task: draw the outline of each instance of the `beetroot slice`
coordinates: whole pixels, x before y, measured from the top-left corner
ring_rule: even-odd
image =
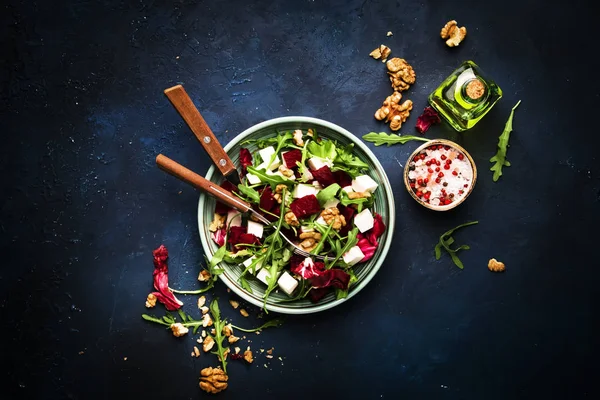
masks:
[[[298,218],[300,218],[317,213],[321,210],[319,203],[315,195],[311,194],[295,200],[290,204],[290,209],[294,214]]]
[[[337,183],[343,188],[351,185],[352,183],[352,178],[345,171],[339,170],[332,173],[336,182]]]
[[[311,289],[308,293],[308,297],[310,298],[311,302],[316,303],[324,297],[330,290],[330,288],[326,287],[324,288],[315,288]]]
[[[290,169],[297,167],[297,166],[296,162],[300,162],[302,159],[302,155],[301,151],[297,149],[294,149],[289,151],[282,153],[282,156],[285,166]]]
[[[348,232],[351,228],[353,226],[352,221],[353,218],[356,213],[356,209],[352,207],[339,204],[337,206],[340,211],[341,215],[343,215],[346,221],[346,225],[341,228],[340,230],[340,234],[344,235],[348,233]]]
[[[250,152],[247,148],[241,148],[240,151],[240,155],[239,159],[242,170],[244,174],[247,172],[247,168],[248,166],[252,166],[252,156]]]
[[[266,186],[261,192],[260,199],[260,208],[261,208],[268,211],[272,211],[272,210],[277,203],[276,202],[275,198],[273,196],[272,190],[270,186]]]
[[[325,188],[330,185],[337,182],[329,166],[326,165],[321,168],[312,172],[313,177]]]

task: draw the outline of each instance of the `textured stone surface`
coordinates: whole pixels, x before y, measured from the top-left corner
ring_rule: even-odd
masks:
[[[596,47],[593,13],[580,3],[449,1],[394,2],[390,1],[256,1],[141,1],[129,2],[8,2],[0,11],[3,60],[0,71],[1,169],[3,177],[1,227],[3,265],[0,271],[0,310],[3,328],[0,352],[7,370],[0,379],[7,398],[80,399],[105,398],[199,398],[198,371],[218,364],[213,356],[189,357],[195,342],[190,336],[176,339],[168,331],[140,319],[151,284],[153,249],[164,243],[169,249],[171,286],[193,288],[203,255],[198,237],[196,215],[198,193],[155,168],[154,158],[159,151],[202,173],[211,162],[161,91],[182,82],[223,144],[253,123],[285,115],[310,115],[337,123],[359,136],[372,131],[390,131],[372,115],[391,90],[383,64],[367,56],[381,42],[414,65],[418,81],[403,95],[414,101],[414,111],[401,132],[410,134],[429,93],[464,59],[473,59],[501,86],[505,96],[473,130],[458,135],[447,124],[431,127],[426,136],[456,140],[472,154],[479,168],[479,179],[472,197],[454,211],[436,214],[417,205],[403,189],[401,166],[418,143],[373,150],[385,166],[395,192],[398,220],[393,249],[379,273],[365,290],[342,306],[318,315],[289,318],[283,327],[250,336],[252,349],[276,347],[273,360],[257,354],[253,366],[230,362],[230,385],[222,398],[257,397],[316,398],[437,398],[478,399],[546,397],[584,398],[591,393],[586,368],[596,350],[592,324],[593,288],[598,277],[594,235],[599,221],[600,187],[594,112],[600,107],[597,62],[587,56]],[[481,223],[456,234],[457,241],[473,247],[460,255],[466,269],[457,270],[446,255],[436,263],[432,250],[441,232],[474,218]],[[508,158],[513,166],[494,184],[489,162],[511,108],[520,98]],[[450,50],[439,37],[439,29],[451,18],[469,30],[465,41]],[[225,301],[231,296],[218,284],[222,310],[239,324],[255,324],[256,309],[244,320]],[[485,266],[492,256],[506,263],[506,273],[492,275]],[[196,298],[186,297],[187,310],[195,309]]]

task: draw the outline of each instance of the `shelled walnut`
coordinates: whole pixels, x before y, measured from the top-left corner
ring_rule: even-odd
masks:
[[[410,115],[410,110],[412,110],[413,104],[411,100],[407,100],[401,104],[402,95],[398,92],[394,92],[392,95],[387,97],[383,103],[382,107],[376,111],[375,115],[374,115],[377,120],[385,120],[385,122],[390,124],[390,129],[393,131],[398,131],[402,125]]]
[[[222,229],[225,225],[226,215],[222,215],[215,213],[214,216],[213,220],[210,224],[209,227],[209,231],[214,232],[215,232],[220,229]]]
[[[382,59],[382,62],[386,62],[391,52],[391,49],[387,46],[382,44],[377,48],[375,49],[369,54],[372,58],[377,59]]]
[[[493,272],[501,272],[505,271],[505,264],[496,260],[497,259],[492,258],[491,260],[490,258],[488,265],[488,269]]]
[[[296,216],[291,210],[284,215],[285,222],[289,225],[292,226],[298,226],[300,225],[299,221]]]
[[[322,236],[319,232],[304,232],[299,235],[299,238],[302,240],[299,245],[306,251],[309,252],[316,248]]]
[[[407,90],[410,86],[415,83],[416,79],[416,75],[414,70],[410,64],[404,59],[399,58],[395,57],[387,61],[386,65],[388,70],[388,74],[394,90],[399,92]]]
[[[353,199],[367,198],[371,197],[371,196],[370,192],[351,192],[349,193],[348,194],[348,198],[352,200]]]
[[[200,377],[200,381],[199,385],[201,389],[209,393],[218,393],[226,389],[228,384],[227,385],[228,377],[222,369],[218,368],[207,367],[201,370]]]
[[[328,226],[333,222],[332,229],[337,231],[341,229],[342,227],[346,225],[346,221],[344,215],[341,215],[339,209],[336,207],[331,207],[322,211],[320,215],[325,221]]]
[[[446,39],[446,45],[450,47],[457,47],[466,36],[467,32],[466,27],[457,27],[457,21],[451,20],[441,29],[440,33],[441,39]]]

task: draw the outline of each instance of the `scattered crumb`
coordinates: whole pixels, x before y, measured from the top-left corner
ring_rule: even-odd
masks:
[[[273,353],[274,348],[270,348],[272,349],[267,350],[267,354],[269,354],[269,355]]]
[[[235,354],[239,354],[239,353],[241,349],[239,347],[235,347],[234,350],[235,350]]]
[[[209,314],[204,314],[202,320],[202,326],[205,327],[209,327],[213,325],[213,322]]]
[[[200,296],[198,299],[198,308],[200,309],[205,305],[206,301],[206,297],[204,296]]]
[[[200,307],[200,309],[203,315],[207,314],[209,310],[209,307],[205,306],[201,306],[203,307]]]
[[[179,195],[182,194],[182,193],[181,189],[178,193]],[[178,56],[177,59],[179,58]]]
[[[235,300],[229,300],[230,303],[233,308],[236,309],[239,307],[239,302]]]
[[[272,359],[273,357],[273,356],[269,354],[265,356],[267,357],[266,358]]]
[[[205,330],[202,330],[201,334],[202,338],[205,338],[207,334]]]
[[[240,309],[240,314],[244,317],[248,317],[249,315],[249,313],[244,309]]]
[[[259,348],[260,353],[263,353],[264,351],[265,350],[261,348],[260,350]]]
[[[197,346],[195,346],[193,347],[193,351],[192,355],[196,357],[199,357],[201,353],[200,352],[200,351]]]
[[[264,368],[268,368],[267,364],[263,364]]]
[[[261,331],[256,331],[255,333],[258,335],[260,335]]]
[[[386,36],[388,37],[393,36],[393,33],[390,31],[388,31]]]
[[[199,338],[196,340],[198,344],[199,342],[200,344],[204,342],[203,341],[201,338]]]
[[[228,288],[227,287],[227,292],[229,293],[232,291]]]
[[[244,353],[243,356],[245,361],[249,363],[252,363],[253,361],[253,357],[251,349],[250,351],[250,347],[249,345],[247,349]]]
[[[126,361],[127,361],[128,357],[124,357],[123,360]]]
[[[83,355],[84,353],[84,351],[79,351],[78,353],[79,355]]]
[[[282,357],[280,356],[277,358],[281,361],[283,361]]]

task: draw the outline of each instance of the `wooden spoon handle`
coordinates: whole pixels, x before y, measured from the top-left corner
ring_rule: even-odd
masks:
[[[228,191],[183,166],[169,158],[161,154],[156,157],[156,162],[159,167],[166,172],[179,179],[203,191],[221,201],[227,205],[236,209],[242,212],[246,212],[251,208],[250,204],[240,199]]]
[[[199,112],[186,92],[182,85],[177,85],[163,91],[165,94],[182,117],[209,155],[214,163],[225,177],[236,170],[235,166],[227,154],[224,150],[214,134]]]

